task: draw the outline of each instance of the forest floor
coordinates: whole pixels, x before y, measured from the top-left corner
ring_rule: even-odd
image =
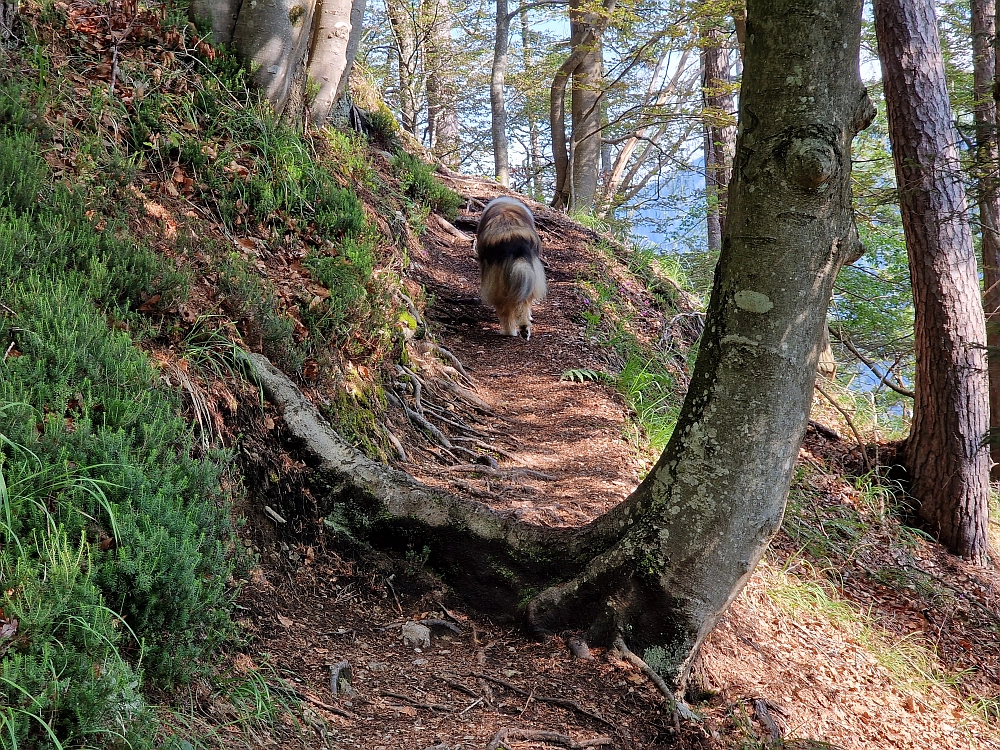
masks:
[[[164,699],[163,724],[202,747],[290,747],[395,750],[574,747],[653,748],[1000,748],[1000,574],[964,563],[907,526],[898,494],[861,476],[859,453],[833,411],[817,399],[781,530],[746,586],[704,645],[692,707],[704,721],[677,723],[648,679],[610,650],[594,649],[592,661],[575,657],[560,637],[537,641],[517,627],[488,622],[428,573],[422,549],[399,562],[325,541],[321,514],[302,513],[281,526],[259,506],[237,509],[249,519],[238,535],[258,561],[244,576],[234,614],[246,640],[234,645],[217,680],[199,680]],[[593,326],[594,285],[609,287],[634,310],[631,335],[661,349],[695,342],[688,313],[662,310],[614,252],[596,249],[600,236],[535,203],[551,294],[537,308],[531,341],[501,337],[494,313],[477,302],[477,268],[468,236],[483,205],[502,189],[488,181],[443,177],[467,202],[453,226],[431,213],[422,236],[409,238],[407,284],[431,335],[408,342],[409,388],[396,394],[414,410],[419,405],[448,441],[430,441],[400,409],[387,409],[385,424],[407,454],[397,464],[425,483],[468,495],[530,523],[583,525],[626,497],[649,467],[650,458],[623,397],[604,377],[565,378],[569,372],[612,373],[623,364]],[[171,307],[152,298],[139,308],[161,332],[143,343],[160,365],[163,380],[189,394],[188,417],[238,452],[248,495],[283,510],[310,508],[296,493],[309,470],[291,446],[281,443],[281,414],[259,406],[259,394],[188,370],[183,348],[199,322],[221,319],[223,334],[235,330],[207,247],[213,242],[221,257],[239,256],[269,287],[303,339],[301,314],[322,291],[304,266],[308,250],[283,230],[246,223],[220,224],[218,206],[199,204],[192,171],[170,155],[126,162],[145,165],[118,202],[135,234],[195,279],[184,305]],[[140,45],[121,52],[98,23],[94,29],[49,28],[45,47],[67,95],[41,114],[52,119],[45,156],[55,179],[77,178],[92,168],[74,144],[73,127],[87,121],[92,81],[112,75],[111,59],[134,66],[177,96],[202,88],[191,72],[176,63],[194,56],[164,51],[153,61]],[[226,174],[235,182],[253,161],[243,147],[227,152]],[[97,123],[100,137],[116,144],[121,124],[110,111]],[[369,218],[394,242],[384,214],[373,208],[384,196],[366,195]],[[350,691],[331,689],[332,667],[350,663]],[[462,363],[463,379],[442,370],[442,347]],[[301,377],[306,395],[324,403],[315,381]],[[69,4],[95,25],[92,2]],[[385,162],[375,165],[387,182],[396,178]],[[686,377],[682,355],[675,374],[679,389]],[[260,349],[244,330],[241,345]],[[42,80],[41,69],[20,79]]]
[[[576,659],[560,637],[538,642],[517,628],[497,626],[462,608],[443,586],[422,573],[417,550],[404,573],[388,562],[342,556],[333,550],[265,541],[251,528],[244,533],[262,545],[260,564],[240,597],[241,619],[255,647],[232,662],[237,673],[268,667],[305,708],[284,713],[285,727],[260,734],[262,743],[375,750],[495,748],[507,729],[503,747],[730,748],[800,747],[827,748],[1000,748],[1000,574],[961,562],[901,523],[893,495],[848,479],[859,471],[859,449],[828,428],[812,426],[803,449],[785,524],[758,569],[705,645],[698,680],[704,692],[693,706],[705,721],[677,724],[646,677],[609,650],[594,649],[593,660]],[[589,334],[581,313],[589,302],[579,283],[594,274],[613,278],[621,269],[590,248],[594,234],[533,203],[538,218],[551,294],[536,310],[531,341],[502,337],[493,312],[477,302],[477,267],[471,245],[431,215],[409,275],[427,289],[426,319],[438,342],[460,360],[477,395],[489,408],[463,412],[485,443],[505,456],[498,468],[478,470],[440,449],[407,441],[407,471],[427,483],[473,496],[528,521],[548,525],[583,524],[625,497],[648,466],[630,435],[629,414],[620,395],[603,382],[572,382],[561,377],[567,370],[608,368],[608,355]],[[453,178],[448,182],[469,201],[455,224],[468,230],[483,205],[501,190],[491,183]],[[333,696],[330,667],[345,660],[352,666],[351,695]],[[404,625],[428,622],[429,640],[421,644],[403,642]],[[649,335],[657,336],[669,322],[649,313]],[[839,427],[817,400],[817,419]],[[622,277],[622,293],[643,294]]]

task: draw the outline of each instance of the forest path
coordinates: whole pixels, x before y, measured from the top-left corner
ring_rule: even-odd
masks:
[[[482,474],[453,464],[439,454],[431,460],[415,460],[403,468],[427,484],[470,494],[499,510],[511,510],[522,520],[543,525],[576,525],[586,523],[623,500],[637,485],[644,466],[635,446],[626,436],[635,431],[621,396],[608,384],[593,381],[579,382],[561,379],[566,371],[575,369],[608,370],[610,352],[590,338],[582,312],[590,302],[580,286],[581,279],[598,277],[610,282],[612,274],[608,261],[586,247],[595,243],[596,236],[547,207],[517,195],[534,211],[542,243],[549,293],[545,301],[532,307],[535,321],[530,341],[502,335],[495,311],[479,301],[479,271],[471,240],[481,210],[490,199],[508,192],[492,182],[446,177],[442,180],[468,200],[454,223],[471,238],[465,242],[433,215],[427,218],[427,231],[421,238],[422,251],[412,258],[411,277],[425,286],[428,300],[425,316],[436,340],[461,360],[479,395],[495,412],[481,418],[486,445],[500,450],[499,466]]]

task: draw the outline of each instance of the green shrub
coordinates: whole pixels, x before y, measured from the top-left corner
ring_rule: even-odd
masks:
[[[215,647],[233,631],[229,621],[229,522],[220,487],[220,473],[229,458],[219,455],[193,459],[193,436],[180,414],[179,397],[159,384],[157,372],[123,329],[137,303],[158,289],[177,294],[181,277],[160,271],[163,262],[111,221],[100,230],[87,218],[81,194],[53,184],[32,140],[21,133],[0,134],[0,180],[13,186],[0,194],[0,340],[14,345],[0,364],[0,535],[0,613],[18,619],[24,645],[0,655],[0,734],[23,746],[112,744],[116,736],[138,747],[148,746],[140,719],[145,713],[139,691],[141,657],[145,673],[164,681],[187,680],[205,666]]]
[[[393,164],[400,182],[400,188],[410,197],[441,213],[450,219],[454,219],[458,208],[463,202],[462,197],[436,180],[433,174],[433,167],[408,153],[402,152],[394,157]]]
[[[120,654],[121,632],[119,618],[104,603],[100,592],[92,579],[93,561],[92,548],[84,539],[72,543],[63,528],[50,526],[35,530],[30,540],[38,555],[11,555],[10,545],[21,549],[28,540],[19,540],[9,532],[0,532],[5,549],[0,555],[0,575],[8,592],[0,600],[6,621],[18,623],[15,638],[0,659],[0,733],[4,747],[86,746],[115,745],[115,737],[137,748],[149,746],[145,739],[151,726],[151,715],[139,692],[140,674]]]

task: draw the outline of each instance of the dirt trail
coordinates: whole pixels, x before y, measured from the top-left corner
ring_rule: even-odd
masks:
[[[470,242],[480,210],[502,189],[487,182],[455,179],[452,186],[470,200],[455,223],[469,234],[470,241],[462,241],[432,216],[422,240],[422,251],[412,260],[411,277],[425,286],[429,300],[425,316],[438,341],[460,359],[476,387],[476,392],[495,412],[484,420],[490,446],[502,450],[499,470],[480,476],[470,470],[459,475],[437,460],[414,461],[403,468],[427,484],[470,493],[498,509],[512,509],[521,520],[546,525],[574,525],[588,522],[625,498],[636,486],[643,466],[635,447],[626,437],[630,429],[626,407],[613,388],[598,382],[574,382],[560,378],[569,369],[608,370],[608,352],[589,340],[581,313],[589,302],[578,286],[579,279],[606,272],[600,259],[582,249],[595,238],[540,204],[528,202],[538,219],[549,290],[547,299],[534,307],[535,324],[531,341],[501,335],[495,311],[479,302],[479,270]]]
[[[504,728],[561,734],[561,747],[572,741],[622,750],[716,750],[739,746],[769,747],[769,733],[780,730],[788,747],[1000,749],[997,731],[969,713],[966,693],[891,673],[878,659],[881,649],[924,643],[935,656],[919,674],[967,674],[964,688],[995,701],[997,571],[976,569],[923,540],[901,547],[883,517],[851,544],[850,557],[818,560],[785,529],[704,648],[700,682],[716,694],[696,707],[706,721],[676,726],[654,686],[613,652],[595,648],[593,662],[575,658],[561,636],[539,641],[465,611],[460,599],[421,574],[417,549],[411,561],[341,558],[336,548],[272,543],[261,549],[261,563],[240,597],[241,624],[260,653],[238,654],[231,667],[239,675],[269,664],[275,672],[263,671],[269,687],[287,698],[304,700],[304,708],[288,710],[262,745],[371,750],[479,750],[496,745]],[[424,413],[455,441],[451,451],[413,430],[400,408],[392,422],[409,455],[399,465],[424,482],[468,495],[533,523],[582,524],[618,502],[635,486],[642,464],[625,436],[627,412],[620,398],[604,383],[562,381],[563,371],[580,368],[607,369],[609,352],[588,340],[581,313],[587,303],[579,279],[616,275],[598,254],[580,252],[595,237],[544,208],[532,205],[540,219],[551,297],[537,308],[531,342],[501,336],[494,312],[478,303],[478,270],[470,245],[431,217],[409,273],[430,295],[423,315],[434,336],[411,342],[411,370],[424,384]],[[816,524],[813,535],[829,541],[837,522],[853,518],[864,498],[843,479],[852,445],[811,429],[801,455],[806,470],[797,492],[811,508],[792,525]],[[839,620],[810,604],[793,613],[779,595],[800,577],[812,590],[833,591],[819,570],[837,572],[836,600],[878,617],[878,628]],[[430,342],[435,339],[462,361],[489,410],[480,413],[433,385],[442,361]],[[453,186],[473,199],[457,225],[470,234],[481,207],[501,189],[487,183],[456,180]],[[943,584],[929,600],[913,601],[918,589],[885,584],[908,571],[925,575]],[[345,659],[352,665],[352,693],[335,696],[330,687],[331,666]],[[427,623],[429,641],[416,645],[402,641],[404,623]],[[466,463],[484,445],[502,459],[496,467]],[[463,430],[449,430],[445,420],[474,427],[479,436],[461,444]],[[509,743],[518,749],[560,746],[539,740]],[[649,319],[649,335],[656,336],[663,319]],[[415,407],[417,394],[401,389],[401,398]]]

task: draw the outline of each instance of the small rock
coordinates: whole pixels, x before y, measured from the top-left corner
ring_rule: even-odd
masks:
[[[412,664],[418,666],[422,666],[427,664],[429,660],[422,658],[420,658],[413,661]]]
[[[386,664],[376,661],[372,661],[367,664],[368,669],[373,672],[385,671],[387,668]]]
[[[430,629],[424,625],[410,621],[403,624],[401,634],[404,645],[415,648],[420,647],[430,647]]]

